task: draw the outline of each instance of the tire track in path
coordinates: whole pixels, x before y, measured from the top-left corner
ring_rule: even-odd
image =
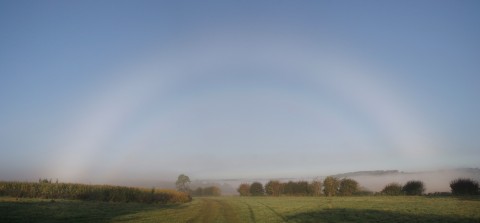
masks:
[[[244,204],[248,207],[249,213],[249,217],[251,221],[251,222],[255,223],[257,222],[256,219],[255,215],[251,206],[251,205],[244,201],[242,201],[240,202]]]
[[[250,218],[253,223],[256,223],[256,220],[255,215],[251,206],[252,205],[247,204],[249,210],[250,216]]]
[[[284,221],[282,222],[288,222],[288,219],[286,217],[279,213],[269,206],[263,203],[259,202],[258,203],[264,206],[271,211],[276,215]]]
[[[199,223],[197,222],[206,223],[213,222],[216,216],[215,211],[218,207],[215,207],[216,205],[214,201],[210,199],[201,199],[202,205],[198,214],[191,219],[188,220],[187,223]]]
[[[224,217],[225,222],[232,223],[240,223],[239,217],[238,215],[232,206],[225,201],[221,200],[215,200],[221,208],[221,212],[223,217]]]
[[[209,223],[219,221],[229,223],[241,223],[240,219],[238,214],[232,206],[225,201],[220,199],[206,198],[201,198],[201,206],[197,214],[192,218],[187,221],[187,223]]]

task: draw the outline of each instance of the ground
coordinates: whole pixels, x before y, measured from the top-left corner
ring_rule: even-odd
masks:
[[[476,197],[395,197],[368,196],[364,197],[335,197],[331,198],[323,197],[214,197],[196,198],[190,203],[177,205],[95,202],[39,199],[20,199],[5,197],[0,197],[0,222],[190,222],[194,223],[213,222],[231,223],[244,222],[382,222],[480,222],[480,198]]]

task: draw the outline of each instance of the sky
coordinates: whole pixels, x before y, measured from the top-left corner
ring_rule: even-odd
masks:
[[[191,179],[263,178],[321,176],[351,171],[396,169],[405,171],[428,170],[439,168],[479,167],[480,149],[480,12],[480,3],[476,1],[408,1],[127,1],[19,1],[1,0],[0,5],[0,180],[32,180],[50,178],[68,182],[104,183],[143,180],[175,180],[179,174],[189,175]]]

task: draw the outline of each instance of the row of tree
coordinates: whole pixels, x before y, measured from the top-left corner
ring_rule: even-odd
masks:
[[[294,196],[320,196],[322,193],[326,196],[346,196],[368,194],[361,191],[358,182],[348,178],[340,179],[330,176],[325,178],[323,182],[316,180],[310,182],[306,181],[297,181],[281,182],[277,180],[271,180],[263,186],[260,182],[255,182],[251,184],[243,183],[239,186],[237,190],[241,196],[260,196],[264,195],[275,196],[285,195]],[[425,188],[423,181],[409,181],[404,185],[396,183],[390,183],[384,187],[380,194],[393,196],[400,195],[423,195]],[[214,186],[203,188],[200,187],[193,191],[189,187],[190,180],[188,176],[181,174],[178,178],[176,184],[177,189],[182,192],[186,192],[194,196],[221,196],[220,188]],[[479,183],[471,179],[458,178],[450,182],[451,191],[453,195],[475,195],[480,194]]]
[[[381,193],[381,194],[394,196],[401,195],[421,195],[424,193],[425,189],[424,185],[422,181],[409,181],[403,186],[397,183],[391,183],[385,186]],[[459,178],[450,182],[451,193],[454,195],[476,195],[480,194],[479,186],[478,182],[471,179]]]
[[[178,191],[187,193],[192,196],[221,196],[221,190],[220,188],[216,186],[203,187],[198,187],[194,190],[191,190],[190,187],[191,180],[190,179],[187,175],[181,174],[180,174],[177,179],[176,183],[176,187]]]
[[[189,192],[193,196],[221,196],[221,190],[219,187],[215,186],[210,186],[208,187],[198,187],[194,190]]]
[[[340,179],[330,176],[325,178],[323,182],[315,180],[310,182],[304,181],[296,181],[281,182],[277,180],[271,180],[263,186],[260,182],[253,182],[252,184],[242,183],[237,190],[241,196],[264,196],[262,195],[275,196],[285,195],[294,196],[318,196],[322,195],[329,196],[346,196],[368,194],[368,193],[361,191],[358,182],[348,178]],[[412,180],[403,185],[396,183],[391,183],[385,186],[380,193],[382,195],[396,196],[401,195],[422,195],[425,191],[425,187],[423,181]],[[451,191],[453,195],[475,195],[480,194],[479,187],[479,183],[473,180],[460,178],[450,182]]]
[[[425,189],[424,185],[422,181],[408,181],[405,185],[401,186],[403,185],[396,183],[391,183],[385,186],[383,190],[382,189],[381,194],[386,195],[392,196],[405,195],[421,195],[424,193]]]
[[[333,177],[327,177],[323,182],[315,180],[310,182],[306,181],[295,181],[281,182],[277,180],[272,180],[268,182],[264,186],[259,182],[253,182],[252,184],[242,183],[237,190],[241,196],[260,196],[264,195],[275,196],[285,195],[294,196],[318,196],[322,195],[322,189],[324,194],[327,196],[334,196],[338,195],[343,196],[348,196],[353,195],[359,192],[359,185],[357,181],[348,178],[340,179]]]

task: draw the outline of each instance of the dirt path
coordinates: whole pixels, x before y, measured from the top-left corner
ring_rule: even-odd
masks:
[[[282,222],[288,222],[288,219],[284,216],[278,212],[276,211],[271,207],[263,203],[259,202],[258,203],[264,206],[277,216],[281,219],[284,221]]]
[[[240,221],[237,214],[232,206],[226,202],[222,200],[216,200],[221,207],[221,212],[225,221],[225,222],[232,223],[240,223]]]
[[[248,206],[250,216],[250,220],[254,223],[256,223],[256,220],[255,215],[251,206],[252,205],[247,204],[249,203],[244,203]]]
[[[234,209],[231,205],[224,201],[211,198],[201,198],[201,207],[199,211],[196,216],[186,222],[191,223],[201,223],[220,222],[233,223],[240,223],[238,216]]]

